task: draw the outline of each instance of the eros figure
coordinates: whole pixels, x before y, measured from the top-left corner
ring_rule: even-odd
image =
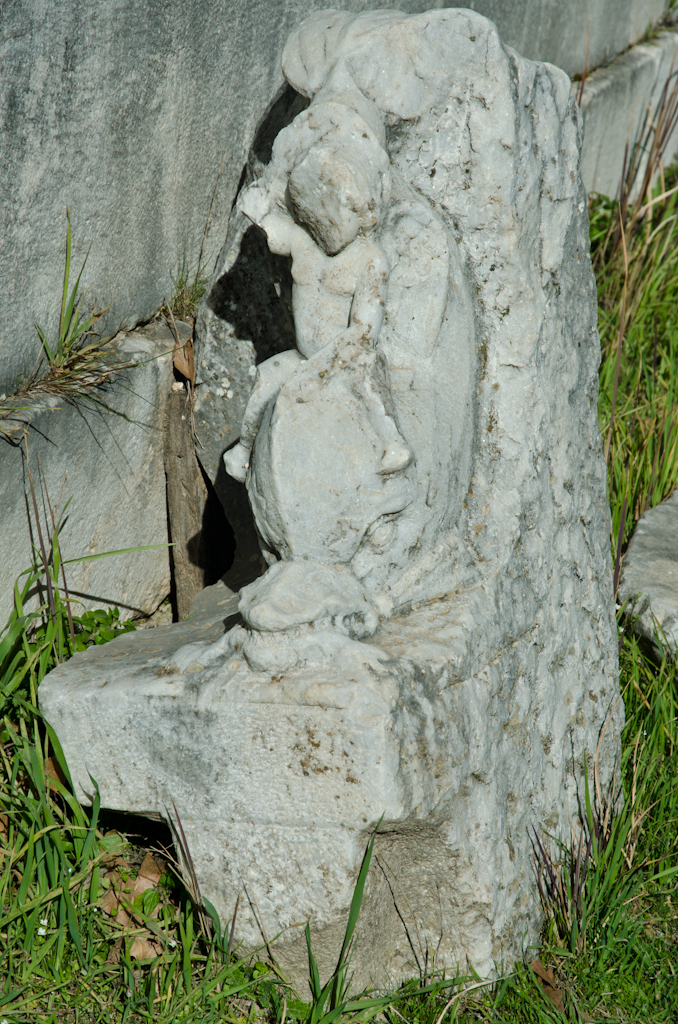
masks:
[[[451,517],[469,474],[473,324],[453,238],[435,209],[392,168],[385,141],[384,112],[356,86],[340,60],[307,109],[276,137],[270,162],[259,179],[244,190],[238,201],[241,212],[264,232],[271,252],[291,257],[296,347],[260,363],[236,444],[223,455],[227,472],[246,486],[268,572],[241,592],[240,610],[248,626],[275,647],[286,633],[285,646],[309,630],[329,629],[357,640],[374,634],[381,620],[409,602],[423,577],[425,589],[437,586],[441,558],[445,559]],[[448,325],[451,296],[454,304],[453,330]]]

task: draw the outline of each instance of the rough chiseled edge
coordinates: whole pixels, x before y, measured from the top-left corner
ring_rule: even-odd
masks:
[[[626,617],[638,634],[651,642],[656,653],[660,655],[665,647],[675,656],[678,649],[678,489],[665,502],[643,513],[636,526],[623,560],[617,602],[626,607]]]

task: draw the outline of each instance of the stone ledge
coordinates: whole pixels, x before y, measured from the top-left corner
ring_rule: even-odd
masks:
[[[532,879],[528,827],[542,823],[557,834],[576,810],[576,782],[570,766],[592,751],[612,693],[600,675],[567,669],[568,692],[564,701],[562,668],[553,672],[549,650],[540,653],[532,633],[517,638],[489,663],[462,679],[453,655],[465,598],[438,601],[393,620],[367,644],[344,640],[339,663],[309,663],[276,678],[250,670],[241,656],[224,654],[222,636],[237,620],[237,596],[220,582],[197,596],[190,621],[119,637],[103,648],[92,648],[51,672],[40,687],[40,706],[60,738],[79,799],[90,802],[95,778],[105,807],[171,820],[178,811],[202,892],[215,906],[224,926],[231,919],[238,894],[247,886],[237,918],[236,937],[249,950],[277,934],[276,956],[289,978],[303,986],[308,971],[301,923],[310,918],[322,974],[331,969],[340,944],[356,875],[370,831],[384,815],[366,893],[353,965],[356,986],[391,984],[417,972],[416,957],[438,947],[438,966],[469,962],[482,974],[490,974],[498,957],[519,958],[523,942],[536,941],[539,912]]]
[[[651,642],[658,654],[660,653],[655,637],[663,632],[665,641],[674,656],[678,647],[678,489],[663,503],[645,512],[638,522],[624,558],[618,600],[622,603],[629,602],[629,617],[633,619],[635,631]]]
[[[609,66],[595,70],[586,79],[582,100],[582,108],[585,124],[582,166],[582,177],[587,191],[600,193],[613,197],[618,196],[627,141],[633,143],[636,139],[649,105],[653,112],[660,101],[663,90],[672,73],[678,70],[678,32],[668,30],[649,42],[636,45],[613,61]],[[667,164],[676,158],[678,151],[678,131],[675,131],[667,150]],[[579,88],[578,83],[574,83],[575,94]]]
[[[81,402],[76,407],[62,401],[47,410],[36,411],[29,415],[28,456],[36,489],[40,489],[39,455],[45,474],[45,484],[53,506],[73,496],[61,536],[63,556],[69,558],[111,550],[167,543],[166,489],[163,456],[164,405],[172,382],[172,335],[164,325],[156,324],[119,337],[114,344],[122,359],[138,361],[134,367],[124,372],[103,397],[105,405]],[[123,618],[152,613],[170,591],[169,551],[167,547],[67,566],[67,582],[71,594],[89,608],[118,604]],[[24,442],[20,448],[0,439],[0,519],[3,529],[3,556],[0,595],[0,624],[5,622],[13,604],[13,582],[33,561],[28,512],[30,506]],[[178,326],[187,334],[190,328],[182,324]]]

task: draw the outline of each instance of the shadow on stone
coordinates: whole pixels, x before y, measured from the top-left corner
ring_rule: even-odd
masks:
[[[213,484],[197,460],[207,493],[205,504],[203,509],[201,530],[190,538],[187,543],[187,552],[190,562],[203,570],[203,586],[207,587],[215,583],[229,571],[234,563],[236,550],[235,535]]]
[[[111,831],[116,831],[126,836],[142,849],[154,851],[167,852],[176,857],[171,829],[165,820],[155,817],[148,817],[138,814],[102,809],[99,816],[98,826],[104,834]]]
[[[257,132],[251,147],[248,162],[250,166],[259,163],[263,165],[268,164],[271,158],[273,144],[278,133],[285,127],[291,123],[298,114],[308,107],[310,101],[288,84],[285,84],[270,107]]]
[[[195,331],[197,382],[195,421],[200,463],[224,509],[232,537],[231,557],[222,578],[235,591],[263,573],[264,567],[245,487],[226,476],[222,460],[223,453],[238,439],[242,418],[254,381],[254,366],[278,353],[295,348],[295,334],[292,307],[291,259],[270,253],[263,231],[245,221],[234,208],[212,283],[200,304]],[[271,105],[256,134],[241,175],[238,192],[260,176],[272,155],[273,140],[308,104],[308,100],[288,85],[283,88]]]
[[[260,549],[252,511],[248,499],[245,485],[228,476],[221,459],[212,490],[221,505],[223,512],[223,521],[231,532],[233,556],[220,577],[229,588],[236,592],[263,574],[266,568]]]
[[[272,254],[268,248],[264,232],[252,225],[244,233],[237,258],[230,270],[217,280],[211,290],[207,301],[214,314],[230,325],[234,338],[250,340],[256,352],[256,363],[260,362],[278,353],[295,347],[295,335],[292,311],[291,258]]]

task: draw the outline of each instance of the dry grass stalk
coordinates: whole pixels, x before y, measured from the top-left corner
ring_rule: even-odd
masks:
[[[51,344],[42,328],[36,327],[42,346],[42,352],[30,374],[11,394],[0,396],[0,435],[11,442],[26,433],[32,412],[54,408],[53,400],[62,400],[74,405],[83,400],[102,405],[101,392],[105,390],[119,373],[132,367],[135,363],[121,360],[109,346],[110,339],[98,339],[87,344],[87,338],[96,337],[93,327],[106,310],[95,310],[85,319],[81,318],[83,299],[78,300],[80,282],[86,261],[84,261],[74,287],[69,291],[71,256],[71,229],[69,212],[67,207],[66,255],[58,333]]]

